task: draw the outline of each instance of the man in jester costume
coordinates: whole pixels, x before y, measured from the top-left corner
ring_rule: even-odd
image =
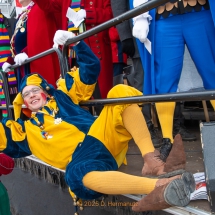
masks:
[[[155,94],[172,93],[177,91],[179,81],[182,69],[184,52],[186,44],[192,58],[203,81],[204,88],[208,90],[215,89],[215,31],[214,23],[215,19],[215,1],[211,0],[185,0],[181,1],[177,0],[170,0],[169,2],[155,9],[140,15],[134,18],[133,36],[139,39],[139,50],[141,54],[141,59],[145,70],[144,85],[144,90],[145,94]],[[171,149],[173,141],[172,131],[173,127],[173,117],[175,106],[175,102],[170,102],[166,103],[157,103],[156,107],[163,134],[163,145],[161,148],[162,153],[168,156],[168,154]],[[148,0],[132,0],[133,7],[137,7],[141,4],[148,2]],[[211,103],[215,110],[215,102],[213,99]],[[151,49],[149,47],[151,41]]]
[[[78,198],[85,199],[94,199],[99,197],[103,194],[125,194],[129,193],[136,194],[150,194],[131,208],[135,211],[159,210],[169,207],[173,205],[184,206],[188,204],[190,200],[190,193],[194,191],[195,184],[193,176],[190,172],[185,172],[185,154],[182,141],[179,135],[176,137],[174,146],[166,162],[163,162],[160,157],[160,153],[154,149],[145,121],[140,108],[137,104],[129,104],[105,106],[103,110],[98,118],[94,118],[90,113],[79,106],[79,102],[88,100],[92,95],[100,70],[100,63],[98,58],[94,55],[89,47],[83,41],[79,41],[74,47],[80,67],[79,69],[73,69],[67,73],[65,79],[60,79],[57,84],[58,86],[57,90],[50,85],[37,73],[28,75],[24,77],[21,83],[20,92],[17,96],[14,102],[14,112],[16,121],[4,118],[0,126],[0,150],[12,157],[21,157],[33,154],[43,161],[57,168],[65,170],[65,179],[70,189]],[[144,158],[144,166],[142,171],[143,177],[134,176],[117,171],[124,161],[128,147],[128,143],[131,138],[135,138],[134,139]],[[107,98],[134,96],[142,95],[143,94],[134,88],[124,85],[118,85],[110,90]],[[31,118],[24,122],[19,118],[21,109],[24,103],[32,112]],[[74,34],[70,32],[72,38]],[[61,38],[61,42],[65,39]],[[152,176],[156,178],[148,178]]]

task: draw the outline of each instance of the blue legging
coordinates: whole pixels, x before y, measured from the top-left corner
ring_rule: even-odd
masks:
[[[176,92],[177,90],[183,64],[183,57],[186,43],[191,56],[196,66],[198,71],[202,78],[205,89],[215,89],[215,29],[210,10],[205,10],[200,12],[195,12],[179,15],[156,21],[155,30],[156,34],[155,35],[155,81],[156,93],[161,93]]]

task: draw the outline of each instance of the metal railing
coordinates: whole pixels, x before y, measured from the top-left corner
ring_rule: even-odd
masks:
[[[169,0],[152,0],[147,2],[119,16],[114,18],[91,29],[73,38],[68,40],[64,46],[62,52],[58,49],[52,48],[39,54],[32,57],[26,60],[22,65],[29,63],[32,61],[53,53],[56,52],[58,56],[60,64],[61,74],[63,78],[69,69],[67,61],[68,59],[67,51],[69,45],[77,42],[111,27],[121,23],[138,15],[153,9],[165,3],[169,2]],[[125,98],[100,99],[99,99],[82,102],[81,101],[80,105],[88,106],[105,105],[117,104],[134,103],[149,103],[154,102],[187,101],[194,101],[211,100],[215,99],[215,91],[211,90],[211,91],[196,92],[182,93],[171,93],[159,95],[144,96],[140,96]],[[3,84],[4,86],[5,96],[7,97],[6,102],[7,103],[6,108],[9,113],[13,105],[11,105],[8,99],[9,95],[7,84]],[[3,74],[1,74],[4,83],[7,83],[7,81]],[[18,65],[14,65],[10,68],[14,69],[20,66]],[[5,109],[5,107],[0,107],[0,109]],[[8,115],[11,116],[11,114]]]

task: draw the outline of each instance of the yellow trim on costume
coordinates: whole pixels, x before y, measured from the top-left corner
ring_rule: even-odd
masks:
[[[8,120],[6,124],[6,128],[7,126],[11,131],[12,140],[15,141],[22,141],[26,138],[26,134],[27,133],[23,132],[22,127],[20,124],[14,121],[10,120]]]
[[[5,131],[3,126],[0,122],[0,151],[4,150],[6,148],[7,142]]]
[[[89,85],[87,85],[82,82],[81,82],[79,74],[79,69],[75,69],[67,73],[69,75],[72,77],[73,77],[74,82],[70,90],[68,92],[66,86],[65,79],[60,79],[58,82],[58,89],[61,90],[68,95],[72,99],[75,104],[79,104],[80,101],[86,101],[90,99],[94,90],[95,86],[95,84]]]
[[[21,93],[18,93],[16,97],[13,102],[14,110],[15,120],[17,120],[20,116],[21,111],[22,107],[22,106],[24,103],[24,101],[22,97]]]
[[[41,84],[43,80],[36,74],[32,74],[34,75],[29,76],[26,81],[26,86],[32,85],[41,87]]]

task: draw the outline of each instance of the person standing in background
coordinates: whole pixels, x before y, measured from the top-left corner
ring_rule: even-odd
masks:
[[[170,2],[155,9],[140,15],[136,17],[133,30],[133,35],[143,43],[141,50],[141,58],[147,75],[144,79],[146,88],[144,89],[146,94],[154,94],[171,93],[177,91],[183,64],[183,58],[186,44],[191,56],[202,78],[205,89],[215,89],[214,78],[215,80],[215,29],[214,25],[215,15],[215,1],[211,0],[186,0],[181,1],[175,0],[171,0]],[[169,102],[167,103],[157,103],[156,106],[157,111],[162,130],[164,144],[161,148],[161,150],[166,156],[162,159],[165,160],[173,144],[173,118],[175,107],[175,102]],[[134,7],[136,7],[148,1],[149,0],[134,0]],[[149,41],[151,41],[151,49],[150,53],[144,46]],[[211,104],[215,110],[215,101],[211,99]],[[149,15],[153,19],[149,23]]]
[[[15,23],[16,20],[14,18],[10,18],[10,19],[4,16],[0,10],[0,69],[2,69],[2,66],[7,59],[7,58],[11,56],[10,47],[10,40],[12,36]],[[18,92],[17,87],[17,80],[14,71],[10,70],[7,74],[6,76],[8,79],[8,86],[10,97],[10,99],[12,102]],[[0,79],[0,96],[1,104],[2,106],[6,106],[6,102],[5,95],[3,88],[3,80]],[[0,118],[9,116],[8,115],[6,108],[5,111],[3,108],[1,117]]]
[[[11,49],[12,57],[9,57],[3,66],[3,71],[7,72],[10,66],[15,63],[20,65],[29,57],[34,56],[51,48],[52,48],[54,34],[58,28],[57,27],[55,14],[44,11],[33,1],[29,0],[18,0],[22,6],[23,11],[18,17],[13,35],[11,39]],[[54,86],[56,86],[56,82],[60,75],[60,69],[57,54],[53,53],[53,54],[43,57],[32,62],[17,70],[18,85],[22,77],[22,76],[31,72],[38,72]]]
[[[109,35],[111,43],[112,53],[113,71],[113,86],[123,83],[122,76],[123,72],[123,68],[127,66],[127,56],[122,50],[122,45],[119,36],[118,32],[115,26],[114,26],[109,29]]]

